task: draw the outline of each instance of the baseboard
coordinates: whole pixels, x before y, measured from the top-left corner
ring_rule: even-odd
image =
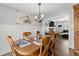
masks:
[[[5,56],[10,53],[12,52],[7,52],[9,53],[6,53],[0,56]]]

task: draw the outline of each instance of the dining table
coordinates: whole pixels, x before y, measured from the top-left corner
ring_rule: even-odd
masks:
[[[18,45],[13,48],[20,54],[26,56],[38,56],[40,51],[40,43],[37,43],[34,39],[33,37],[33,39],[29,40],[31,39],[28,40],[24,39],[19,39],[15,41],[16,43],[21,41],[22,40],[29,42],[30,42],[30,44],[22,47],[18,46]],[[36,42],[36,43],[35,44],[35,42]]]

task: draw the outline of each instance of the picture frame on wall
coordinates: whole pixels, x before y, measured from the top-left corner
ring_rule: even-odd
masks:
[[[24,13],[20,12],[17,12],[16,19],[16,24],[31,24],[31,21],[29,16]]]

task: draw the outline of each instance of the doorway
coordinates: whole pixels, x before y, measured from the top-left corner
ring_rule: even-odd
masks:
[[[59,56],[69,56],[69,23],[70,17],[69,19],[69,14],[61,16],[55,18],[54,20],[55,24],[54,31],[55,29],[55,32],[59,34],[58,38],[56,40],[56,55]],[[52,21],[53,21],[53,20],[52,19]]]

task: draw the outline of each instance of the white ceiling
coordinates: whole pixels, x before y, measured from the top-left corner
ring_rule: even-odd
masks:
[[[69,3],[42,3],[41,6],[41,13],[45,15],[45,17],[51,16],[52,15],[56,13],[61,11],[66,10],[69,8],[71,8],[69,7],[73,4]],[[9,7],[14,8],[18,10],[20,10],[26,12],[27,14],[34,15],[32,16],[38,15],[38,9],[39,11],[38,6],[38,4],[36,3],[3,3],[3,5],[5,5]]]

